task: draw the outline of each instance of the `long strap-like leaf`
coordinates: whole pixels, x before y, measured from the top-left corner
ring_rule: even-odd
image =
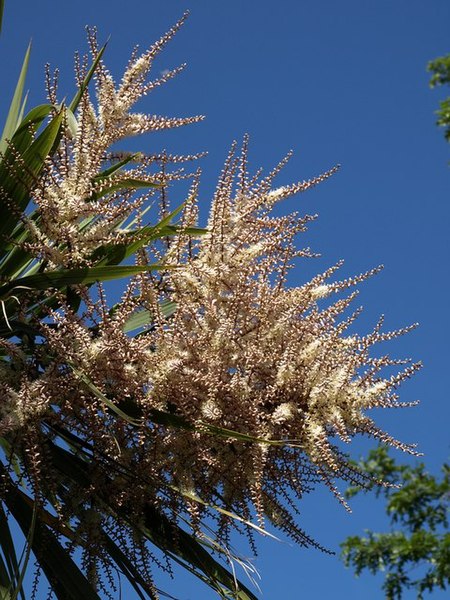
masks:
[[[51,288],[61,289],[70,285],[83,284],[87,285],[99,281],[107,281],[127,277],[154,270],[165,269],[170,267],[156,264],[141,266],[102,266],[50,271],[45,272],[23,277],[10,282],[0,287],[0,299],[8,297],[11,292],[18,293],[24,290],[43,290]]]
[[[61,600],[101,600],[95,591],[69,554],[45,525],[37,518],[31,544],[32,550],[43,569],[57,596]],[[4,500],[10,512],[16,520],[26,537],[31,528],[33,520],[33,510],[28,501],[30,499],[10,481],[4,495]],[[6,475],[3,467],[1,467],[2,475]]]
[[[50,122],[44,130],[31,144],[19,158],[12,156],[10,158],[6,156],[0,165],[0,186],[3,192],[0,199],[0,257],[3,253],[1,250],[10,235],[18,223],[20,216],[27,207],[30,200],[30,191],[41,172],[48,156],[54,149],[59,137],[63,120],[63,111],[59,112]]]
[[[110,511],[118,516],[163,551],[168,553],[173,559],[202,579],[219,592],[225,588],[233,591],[236,600],[257,600],[256,596],[243,584],[237,581],[233,575],[222,565],[212,557],[195,536],[187,532],[161,512],[151,505],[147,504],[144,511],[145,522],[142,528],[137,529],[135,523],[131,520],[126,508],[119,506],[111,506]],[[78,486],[87,487],[91,484],[89,471],[87,463],[75,455],[53,443],[49,443],[49,447],[55,466],[60,472],[74,481]],[[110,499],[107,493],[103,494],[98,490],[99,499],[105,507],[109,506]]]
[[[0,140],[0,152],[3,153],[7,147],[7,140],[11,139],[17,127],[20,113],[23,102],[22,100],[26,76],[27,72],[31,48],[31,44],[29,44],[23,62],[20,74],[16,86],[4,127]]]
[[[17,558],[14,542],[10,527],[4,511],[3,506],[0,505],[0,545],[3,557],[1,558],[0,579],[3,597],[8,598],[12,595],[12,590],[17,589],[20,593],[22,600],[26,600],[23,592],[22,585],[18,586],[19,569],[19,562]]]
[[[107,43],[100,50],[95,58],[91,67],[86,75],[77,92],[69,105],[69,108],[72,113],[74,113],[78,107],[83,95],[87,88],[92,78],[105,51]]]

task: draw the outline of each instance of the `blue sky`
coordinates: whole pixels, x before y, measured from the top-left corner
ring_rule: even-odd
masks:
[[[2,63],[2,94],[0,108],[4,114],[29,38],[34,39],[29,81],[31,105],[44,101],[43,64],[48,61],[61,69],[61,92],[69,96],[73,91],[73,50],[85,48],[84,25],[98,25],[100,41],[111,36],[106,55],[107,66],[119,77],[134,44],[145,47],[167,30],[187,8],[192,12],[187,24],[159,58],[154,74],[187,61],[188,69],[179,77],[145,99],[141,110],[175,116],[205,113],[207,119],[201,124],[133,141],[136,148],[148,152],[164,147],[173,152],[210,151],[203,161],[202,207],[204,219],[214,183],[230,143],[247,132],[251,135],[251,164],[269,169],[291,148],[296,153],[278,180],[280,185],[314,176],[338,163],[343,166],[337,175],[319,187],[286,203],[286,210],[296,208],[321,215],[301,242],[322,253],[321,259],[299,265],[292,282],[298,284],[344,257],[343,277],[383,264],[385,271],[362,286],[360,300],[366,309],[357,330],[368,330],[383,312],[389,329],[419,321],[421,328],[390,345],[391,353],[424,361],[424,370],[403,388],[403,400],[421,399],[419,408],[376,414],[377,422],[404,441],[417,442],[431,470],[436,471],[449,454],[448,423],[449,316],[448,301],[450,286],[448,277],[450,209],[448,198],[450,148],[435,125],[434,111],[443,92],[428,89],[427,60],[449,52],[450,3],[446,0],[310,0],[282,1],[138,0],[126,4],[113,0],[80,0],[76,3],[25,0],[17,4],[7,0],[3,35],[0,39]],[[262,575],[263,599],[319,599],[331,596],[336,600],[382,599],[378,581],[369,575],[357,579],[334,557],[269,540],[261,540],[261,553],[256,564]],[[347,535],[384,527],[382,504],[370,497],[352,500],[353,514],[349,516],[326,491],[318,491],[303,502],[300,520],[302,527],[333,551]],[[184,575],[165,586],[182,600],[207,600],[213,595]],[[357,440],[349,449],[356,456],[371,445]]]

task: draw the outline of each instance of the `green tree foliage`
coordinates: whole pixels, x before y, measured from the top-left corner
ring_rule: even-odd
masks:
[[[366,570],[374,574],[386,572],[383,589],[388,600],[399,600],[407,590],[416,590],[418,600],[423,598],[425,592],[431,592],[436,589],[446,589],[450,582],[450,534],[448,530],[448,515],[450,496],[450,466],[444,463],[440,477],[430,474],[422,461],[413,466],[397,464],[389,455],[387,447],[381,446],[370,452],[367,459],[359,461],[358,466],[374,479],[372,487],[377,497],[382,495],[386,500],[385,509],[390,521],[390,531],[383,533],[375,533],[366,529],[365,535],[348,537],[341,545],[343,559],[346,565],[352,567],[357,576]],[[360,492],[361,488],[351,487],[347,490],[346,497],[351,497]],[[378,481],[384,481],[387,485],[380,487]]]
[[[450,54],[436,58],[428,63],[427,70],[433,74],[430,80],[430,86],[433,88],[439,86],[450,85]],[[437,125],[444,128],[445,139],[450,142],[450,97],[448,97],[440,102],[440,106],[436,113],[438,116]]]
[[[389,456],[387,447],[381,446],[370,452],[368,458],[359,462],[358,467],[365,473],[373,478],[372,488],[377,496],[383,495],[387,501],[385,509],[390,521],[391,530],[386,533],[375,533],[366,529],[366,536],[350,536],[341,544],[343,560],[347,566],[351,566],[359,576],[365,569],[374,574],[384,571],[386,575],[383,587],[387,600],[399,600],[405,590],[415,589],[420,600],[425,592],[431,592],[435,589],[446,589],[450,582],[450,535],[448,531],[448,514],[450,498],[450,468],[448,464],[442,465],[442,475],[440,479],[426,471],[425,463],[419,463],[414,466],[399,465]],[[431,88],[450,84],[450,54],[428,62],[427,70],[432,73],[430,84]],[[439,103],[437,125],[444,128],[445,139],[450,142],[450,96]],[[363,489],[355,486],[347,489],[346,497],[352,497]],[[389,485],[381,487],[376,483],[381,481]]]

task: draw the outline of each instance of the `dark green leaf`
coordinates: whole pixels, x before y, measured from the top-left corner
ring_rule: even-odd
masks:
[[[101,600],[68,553],[38,516],[32,541],[32,550],[43,569],[47,578],[52,582],[53,589],[60,600]],[[5,492],[4,500],[26,537],[32,525],[33,511],[30,505],[31,500],[11,483]]]
[[[224,588],[231,590],[237,600],[257,600],[255,595],[245,586],[239,582],[217,561],[202,546],[193,534],[188,533],[172,522],[163,514],[158,512],[153,506],[147,505],[145,509],[145,527],[142,531],[147,538],[158,547],[169,555],[183,566],[190,565],[194,568],[194,574],[199,575],[198,571],[204,574],[209,585],[219,592]]]
[[[111,507],[111,513],[117,515],[135,529],[137,535],[143,535],[164,552],[168,553],[172,558],[218,591],[224,588],[233,591],[235,600],[257,600],[253,593],[241,583],[205,550],[201,543],[193,534],[189,534],[178,525],[151,505],[145,505],[145,525],[141,528],[137,527],[126,510],[120,506]],[[76,480],[77,485],[90,486],[90,477],[87,464],[78,457],[53,443],[49,443],[49,448],[56,467],[67,476]],[[105,507],[109,505],[110,498],[106,494],[99,497]]]
[[[8,521],[4,512],[3,506],[0,505],[0,545],[5,561],[1,570],[2,572],[1,577],[2,587],[7,587],[9,595],[6,597],[11,597],[13,590],[18,587],[19,564],[17,558],[13,538]],[[20,593],[23,600],[25,600],[25,597],[20,585]]]
[[[145,600],[145,597],[142,592],[141,588],[145,590],[150,595],[152,594],[152,590],[148,585],[134,565],[122,551],[105,532],[104,534],[105,546],[108,553],[114,561],[119,569],[125,576],[141,600]]]
[[[32,275],[17,279],[0,287],[0,298],[8,297],[14,290],[16,293],[25,290],[44,290],[50,288],[55,288],[59,289],[64,288],[69,285],[82,284],[86,285],[99,281],[107,281],[127,277],[154,270],[163,269],[167,269],[168,267],[156,264],[143,266],[101,266],[81,268],[66,270],[49,271]]]

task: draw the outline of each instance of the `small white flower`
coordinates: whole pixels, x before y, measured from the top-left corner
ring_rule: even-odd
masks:
[[[296,410],[294,403],[290,402],[286,402],[279,405],[275,410],[272,417],[273,422],[277,424],[281,424],[291,419],[295,416]]]
[[[327,285],[319,285],[312,290],[311,295],[314,300],[316,300],[327,297],[331,292],[331,286]]]
[[[286,186],[282,186],[280,187],[272,190],[268,192],[267,196],[267,200],[270,202],[276,201],[277,199],[281,198],[286,191]]]

